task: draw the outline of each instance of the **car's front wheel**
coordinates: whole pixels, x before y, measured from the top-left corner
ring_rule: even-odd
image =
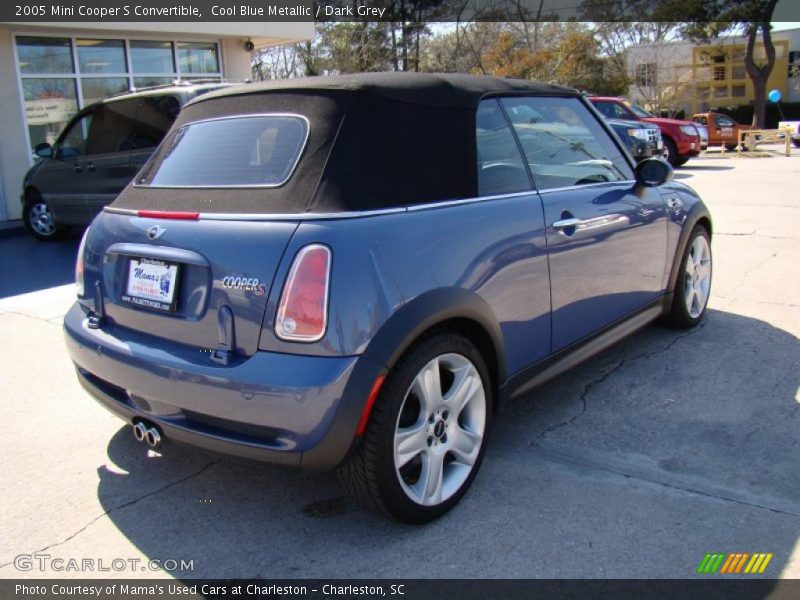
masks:
[[[669,138],[664,138],[664,145],[666,152],[666,160],[674,167],[680,166],[686,162],[686,160],[681,161],[682,159],[678,153],[677,146],[673,140]]]
[[[430,521],[449,511],[467,491],[481,464],[490,423],[492,407],[492,388],[484,359],[475,346],[463,336],[446,330],[421,338],[402,358],[387,376],[376,400],[360,446],[339,469],[340,479],[351,497],[367,508],[405,523],[418,524]]]
[[[698,324],[704,316],[710,294],[712,275],[712,258],[709,235],[706,229],[701,225],[697,225],[693,230],[683,255],[681,268],[676,281],[673,302],[670,311],[667,315],[667,321],[670,325],[680,328],[691,328]]]
[[[23,208],[23,222],[27,230],[32,236],[41,241],[50,241],[62,238],[68,229],[57,224],[49,207],[45,201],[38,197],[29,197],[26,201]]]

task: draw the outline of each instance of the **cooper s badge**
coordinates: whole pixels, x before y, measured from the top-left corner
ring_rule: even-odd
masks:
[[[228,289],[252,292],[256,295],[265,295],[265,287],[263,283],[261,283],[259,278],[235,275],[229,275],[222,278],[221,283],[223,288]]]

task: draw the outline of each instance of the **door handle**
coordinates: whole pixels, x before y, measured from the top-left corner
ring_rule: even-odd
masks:
[[[80,164],[78,163],[76,163],[73,165],[73,169],[75,173],[80,173],[82,172],[82,168]]]
[[[559,220],[553,223],[552,227],[557,230],[563,230],[576,227],[582,223],[582,220],[577,218],[569,218],[565,219]]]
[[[96,169],[94,163],[90,162],[86,164],[86,168],[91,172],[94,172]]]

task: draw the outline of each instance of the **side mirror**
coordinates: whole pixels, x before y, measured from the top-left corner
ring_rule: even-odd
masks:
[[[48,143],[44,142],[39,144],[35,147],[34,153],[38,156],[44,158],[50,158],[53,154],[53,150],[52,146]]]
[[[637,183],[646,187],[657,187],[671,180],[673,176],[673,169],[666,161],[655,158],[650,158],[642,161],[635,167],[635,174]]]

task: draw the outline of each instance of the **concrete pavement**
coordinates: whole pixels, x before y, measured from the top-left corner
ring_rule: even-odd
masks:
[[[651,326],[509,407],[496,421],[483,467],[466,499],[446,517],[425,527],[406,527],[372,516],[345,500],[334,475],[299,474],[259,465],[234,463],[173,446],[160,457],[134,442],[129,429],[97,405],[78,386],[62,342],[60,319],[72,300],[72,259],[78,239],[45,246],[24,237],[0,239],[0,331],[6,349],[0,367],[4,447],[0,476],[0,577],[162,576],[165,571],[60,572],[53,569],[20,571],[13,565],[16,555],[38,553],[68,559],[193,560],[193,568],[172,573],[180,577],[691,577],[706,552],[773,552],[766,576],[800,577],[800,400],[797,393],[800,376],[800,157],[759,159],[711,158],[692,160],[675,175],[699,191],[715,217],[714,278],[709,315],[701,327],[687,333]]]

